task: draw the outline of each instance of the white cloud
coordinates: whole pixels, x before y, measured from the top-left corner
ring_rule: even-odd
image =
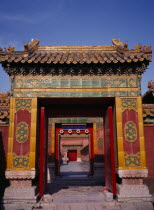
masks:
[[[0,21],[9,21],[22,22],[30,24],[34,24],[40,22],[42,22],[49,18],[49,15],[47,14],[42,15],[42,14],[40,15],[38,14],[30,16],[25,16],[22,14],[1,14],[0,19]]]
[[[22,14],[21,12],[15,13],[12,12],[12,13],[13,14],[2,11],[0,13],[0,22],[6,21],[13,22],[22,22],[26,23],[31,24],[41,23],[45,21],[57,21],[60,17],[64,16],[62,14],[65,12],[64,9],[66,6],[66,1],[64,0],[60,0],[55,3],[57,4],[45,4],[47,8],[43,10],[41,10],[41,12],[37,10],[35,12],[31,12],[27,13],[26,10]],[[71,0],[68,0],[67,5],[68,7],[71,3]]]

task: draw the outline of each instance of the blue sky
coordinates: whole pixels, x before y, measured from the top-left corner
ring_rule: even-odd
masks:
[[[134,46],[140,43],[144,45],[151,45],[153,50],[154,42],[154,0],[42,0],[1,0],[0,13],[0,47],[6,47],[11,44],[16,47],[16,50],[23,50],[23,46],[25,42],[29,42],[33,38],[40,38],[40,46],[59,46],[66,45],[81,46],[111,45],[112,38],[120,38],[122,42],[128,41],[129,48],[134,48]],[[151,62],[146,73],[143,74],[142,85],[142,91],[144,94],[147,90],[147,82],[150,80],[154,80],[154,62]],[[0,91],[5,92],[10,90],[9,78],[0,65]]]

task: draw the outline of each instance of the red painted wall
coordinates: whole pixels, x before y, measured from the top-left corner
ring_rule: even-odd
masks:
[[[122,119],[123,131],[124,147],[124,153],[125,151],[128,155],[132,155],[138,153],[140,150],[139,133],[138,135],[138,113],[136,111],[132,110],[125,110],[122,114]],[[127,122],[129,122],[129,121],[133,122],[136,126],[137,132],[137,137],[135,141],[133,142],[128,142],[126,139],[125,134],[125,130],[124,128]]]
[[[148,178],[150,178],[154,179],[154,125],[152,126],[144,126],[145,143],[146,157],[147,166],[148,170]]]
[[[90,157],[89,156],[89,145],[88,145],[82,149],[81,152],[81,159],[88,162]]]
[[[8,129],[9,129],[8,125],[1,126],[0,124],[0,180],[6,179],[5,178],[6,162],[7,155],[8,143]]]
[[[30,152],[30,138],[31,122],[31,113],[29,111],[25,110],[20,110],[18,111],[17,111],[15,115],[14,126],[14,137],[13,148],[13,152],[17,155],[25,155]],[[27,124],[28,124],[28,138],[26,142],[20,143],[17,141],[16,132],[18,123],[21,123],[19,122],[23,122]]]
[[[81,149],[88,145],[89,143],[88,137],[87,139],[81,138],[80,136],[76,139],[75,140],[72,136],[72,140],[71,138],[69,139],[61,139],[60,142],[60,149],[63,150],[64,149],[63,144],[72,144],[70,143],[74,144],[78,144],[76,145],[80,144],[84,146],[81,147]]]

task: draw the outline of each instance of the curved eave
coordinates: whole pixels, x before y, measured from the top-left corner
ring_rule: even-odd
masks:
[[[72,52],[68,51],[35,51],[31,53],[21,53],[17,52],[11,53],[0,53],[0,63],[5,63],[12,64],[10,63],[21,64],[84,64],[84,63],[88,64],[92,64],[117,63],[128,63],[135,62],[133,63],[140,62],[148,62],[152,61],[152,54],[150,53],[142,53],[144,52],[136,53],[129,53],[125,54],[114,51],[96,51],[92,50],[94,51],[76,51]]]

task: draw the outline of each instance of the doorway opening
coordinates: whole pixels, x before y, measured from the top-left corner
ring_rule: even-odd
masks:
[[[87,153],[89,156],[89,169],[86,175],[87,179],[94,178],[92,185],[97,185],[97,181],[103,185],[104,181],[108,186],[112,188],[113,181],[112,174],[116,175],[115,174],[115,168],[110,164],[115,162],[111,157],[111,154],[110,146],[114,147],[114,143],[110,144],[110,133],[111,133],[113,138],[113,131],[111,132],[110,131],[110,127],[113,111],[112,107],[114,107],[114,98],[110,97],[111,98],[87,98],[65,98],[42,98],[38,99],[38,104],[40,108],[40,155],[40,166],[42,163],[42,167],[39,168],[39,176],[42,178],[39,178],[40,198],[44,192],[47,185],[47,171],[49,163],[47,160],[48,156],[47,152],[49,149],[49,142],[47,138],[49,132],[47,124],[48,119],[55,120],[54,122],[52,121],[54,129],[52,129],[51,134],[55,142],[50,142],[52,153],[52,165],[53,169],[51,174],[50,172],[50,177],[55,178],[52,179],[52,183],[60,186],[61,188],[66,183],[62,175],[64,175],[60,167],[61,163],[65,160],[65,164],[69,157],[70,163],[77,163],[84,156],[83,160],[85,158]],[[83,134],[80,137],[88,139],[88,144],[83,147],[83,143],[79,142],[74,143],[77,145],[72,145],[72,139],[71,144],[67,141],[75,135],[79,141],[79,134]],[[89,125],[89,123],[83,123],[83,119],[91,120],[91,127],[86,127],[83,129],[84,135],[81,131],[82,129],[77,128],[77,126],[84,126],[84,124]],[[101,155],[102,154],[98,154],[98,149],[103,146],[104,153],[100,163],[98,160]],[[98,139],[97,135],[100,124],[103,128],[102,132]],[[73,182],[77,185],[79,185],[82,183],[78,175],[77,183]],[[103,119],[103,126],[99,121],[98,124],[96,119]],[[107,112],[109,106],[112,109],[111,112]],[[76,126],[75,129],[68,127],[70,126]],[[106,172],[104,172],[104,166],[107,162],[105,169]],[[103,164],[103,172],[98,169],[102,168]],[[77,122],[72,123],[72,119]],[[109,143],[105,144],[106,139]],[[68,181],[72,180],[69,176]],[[66,139],[67,143],[63,141]],[[71,121],[71,123],[67,122]],[[113,128],[113,124],[111,127]],[[78,152],[80,149],[80,153]],[[114,153],[113,149],[112,153]],[[85,185],[85,179],[84,182]]]

